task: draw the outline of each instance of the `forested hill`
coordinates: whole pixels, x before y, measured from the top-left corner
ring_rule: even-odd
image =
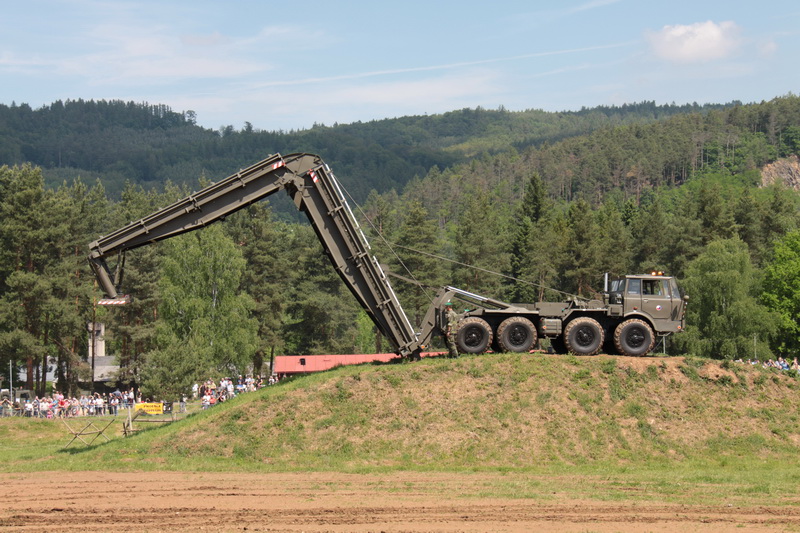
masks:
[[[262,365],[268,354],[321,354],[381,351],[370,321],[330,266],[310,226],[288,222],[260,203],[218,225],[154,246],[130,251],[124,283],[135,297],[130,306],[97,311],[86,255],[86,243],[183,196],[179,187],[161,187],[166,180],[194,185],[197,178],[218,179],[271,153],[305,151],[321,154],[360,203],[354,209],[378,256],[394,273],[409,274],[427,286],[451,285],[509,302],[561,301],[565,296],[547,287],[591,298],[601,287],[602,273],[617,275],[662,269],[677,277],[690,298],[685,331],[661,347],[670,353],[722,358],[800,356],[800,194],[786,187],[763,185],[785,181],[777,172],[763,180],[763,167],[800,169],[800,97],[789,95],[756,104],[700,107],[656,106],[650,103],[561,113],[462,110],[435,116],[402,118],[289,132],[199,128],[192,113],[176,113],[166,107],[118,102],[59,102],[35,111],[24,105],[0,108],[0,367],[26,365],[29,386],[43,394],[49,361],[55,360],[60,383],[76,388],[81,372],[88,372],[86,325],[96,313],[107,326],[107,348],[120,360],[120,380],[156,392],[185,392],[191,383],[211,375],[243,374]],[[421,324],[431,300],[418,284],[397,280],[396,291],[413,324]]]
[[[257,131],[247,122],[239,130],[230,125],[211,130],[197,126],[194,111],[176,112],[163,105],[117,101],[66,100],[36,109],[24,104],[0,105],[0,165],[17,165],[28,162],[42,168],[47,184],[54,185],[80,177],[87,184],[99,179],[112,197],[118,196],[126,182],[142,185],[146,190],[169,181],[194,187],[201,178],[216,180],[273,153],[303,151],[321,154],[337,171],[357,199],[363,200],[372,189],[383,192],[393,189],[400,191],[413,176],[424,176],[432,167],[445,168],[478,155],[550,143],[618,125],[651,123],[677,114],[702,113],[735,105],[658,105],[648,102],[612,107],[600,107],[573,112],[553,113],[536,110],[513,112],[504,110],[466,109],[438,115],[406,117],[343,125],[317,125],[305,131]]]

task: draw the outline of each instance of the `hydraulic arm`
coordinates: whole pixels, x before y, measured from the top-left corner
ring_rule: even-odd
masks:
[[[413,328],[386,276],[375,257],[370,254],[370,246],[356,221],[333,173],[320,157],[312,154],[296,153],[285,156],[274,155],[122,228],[91,243],[89,260],[103,291],[111,298],[118,298],[118,286],[121,282],[125,251],[202,228],[278,191],[285,190],[299,209],[306,214],[336,271],[385,337],[389,339],[398,355],[416,357],[421,350],[421,343],[430,339],[430,329],[421,338]],[[113,276],[105,260],[111,256],[120,256]]]

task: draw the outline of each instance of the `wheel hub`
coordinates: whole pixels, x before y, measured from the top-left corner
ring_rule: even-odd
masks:
[[[645,336],[641,330],[637,328],[633,328],[627,336],[627,343],[632,347],[638,348],[642,346],[645,340]]]
[[[524,344],[528,337],[527,331],[525,328],[517,326],[512,328],[509,334],[509,338],[512,344],[517,346]]]
[[[577,342],[580,346],[589,346],[594,342],[595,338],[594,332],[592,328],[586,327],[581,327],[577,332],[575,337]]]
[[[467,331],[465,337],[465,343],[469,346],[476,346],[480,344],[483,339],[483,335],[481,331],[477,328],[470,327]]]

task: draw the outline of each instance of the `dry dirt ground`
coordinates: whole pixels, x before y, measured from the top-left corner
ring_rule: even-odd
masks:
[[[800,531],[800,508],[766,507],[693,506],[639,501],[579,501],[551,494],[547,499],[492,499],[479,496],[487,476],[407,473],[380,475],[358,475],[327,473],[301,474],[258,474],[159,472],[117,473],[80,472],[58,472],[54,473],[0,474],[0,532],[155,532],[159,531],[196,532],[276,531],[285,532],[628,532]]]

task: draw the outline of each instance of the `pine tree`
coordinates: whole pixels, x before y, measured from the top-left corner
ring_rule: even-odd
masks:
[[[704,182],[697,192],[695,200],[696,204],[697,216],[700,220],[704,233],[706,243],[716,239],[727,239],[733,237],[736,233],[736,227],[732,210],[728,206],[722,195],[719,185],[709,185]]]
[[[568,229],[564,246],[563,263],[561,267],[562,277],[565,282],[564,290],[586,297],[602,289],[598,282],[602,277],[603,272],[598,260],[596,243],[598,236],[598,231],[590,205],[585,200],[580,200],[570,205],[567,217]]]
[[[639,271],[662,270],[666,268],[665,259],[669,246],[669,236],[665,230],[668,226],[668,216],[662,207],[661,201],[657,197],[654,201],[640,208],[632,224],[633,249],[634,253],[633,260]]]
[[[524,271],[530,271],[531,265],[540,259],[534,253],[535,247],[532,241],[541,237],[533,233],[534,226],[538,224],[546,208],[546,196],[543,183],[538,173],[532,172],[528,178],[521,203],[514,220],[513,236],[509,252],[509,259],[510,269],[507,274],[512,279],[504,281],[506,297],[510,300],[516,302],[534,301],[538,292],[536,286],[519,282],[515,280],[522,280]]]
[[[57,251],[52,240],[64,230],[59,222],[55,223],[48,218],[53,215],[52,196],[45,191],[41,170],[27,166],[11,169],[4,167],[0,170],[0,187],[2,194],[0,205],[0,241],[3,245],[0,251],[0,271],[2,278],[0,313],[4,323],[2,329],[6,338],[1,343],[24,351],[6,352],[13,361],[25,364],[27,387],[43,393],[42,373],[46,371],[48,356],[55,353],[48,331],[51,318],[52,281],[47,274],[51,272]]]
[[[565,287],[564,279],[560,277],[562,265],[566,263],[566,246],[569,230],[566,219],[559,213],[554,212],[542,218],[532,227],[528,237],[526,255],[527,262],[521,266],[518,278],[524,282],[517,285],[526,288],[519,291],[517,298],[510,298],[514,302],[561,301],[565,295],[562,291]]]
[[[453,280],[463,288],[481,294],[500,294],[502,286],[501,278],[496,273],[507,272],[509,268],[508,244],[505,240],[508,233],[504,209],[487,194],[472,187],[466,187],[464,193],[464,199],[454,231],[454,254],[458,263],[453,271]]]
[[[307,225],[296,225],[290,239],[290,248],[293,254],[293,275],[286,278],[289,288],[284,331],[284,340],[287,353],[298,354],[320,354],[353,353],[358,333],[356,323],[359,306],[331,265],[311,227]]]
[[[293,278],[293,262],[296,258],[286,236],[292,232],[291,226],[274,220],[269,206],[265,203],[258,203],[239,213],[223,226],[241,248],[247,266],[243,274],[243,287],[255,302],[252,315],[258,323],[259,346],[253,355],[253,368],[255,373],[260,373],[265,360],[281,352],[284,344],[283,333],[286,318],[285,311],[288,300],[291,283],[288,278]]]
[[[623,221],[621,214],[614,204],[609,202],[602,206],[595,214],[596,218],[597,235],[595,242],[596,255],[599,269],[601,273],[608,273],[613,277],[621,276],[630,272],[632,254],[630,233]]]
[[[87,270],[84,248],[90,225],[96,220],[104,202],[102,190],[89,191],[80,183],[54,191],[45,189],[40,171],[27,166],[14,169],[2,168],[0,179],[2,191],[0,237],[4,245],[0,258],[0,267],[3,271],[3,286],[0,292],[0,319],[4,323],[0,343],[7,347],[6,354],[16,362],[24,362],[28,387],[43,395],[50,364],[55,361],[59,387],[67,393],[75,390],[78,379],[77,370],[86,351],[86,327],[90,311],[89,288],[84,280]]]
[[[436,222],[429,218],[427,211],[419,201],[412,201],[404,211],[404,217],[398,230],[396,242],[397,257],[392,262],[394,271],[402,276],[417,280],[419,285],[400,280],[395,282],[400,300],[414,325],[420,324],[430,304],[430,299],[438,286],[444,284],[444,272],[448,270],[449,265],[445,265],[442,260],[434,256],[441,254]]]
[[[761,222],[759,218],[758,206],[749,189],[745,189],[738,199],[733,210],[734,218],[739,238],[748,245],[755,263],[759,265],[764,251],[763,237],[761,230]]]

